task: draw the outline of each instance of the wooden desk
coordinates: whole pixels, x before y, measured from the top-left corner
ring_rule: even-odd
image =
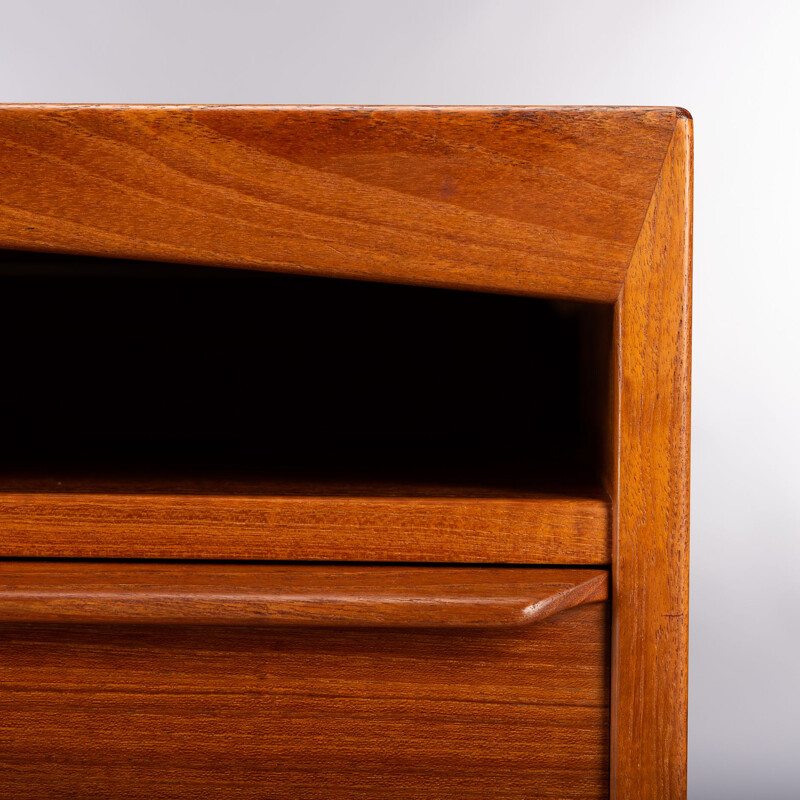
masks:
[[[5,343],[0,466],[0,794],[5,798],[553,798],[676,799],[686,795],[686,743],[692,122],[685,110],[669,108],[462,108],[2,106],[0,112],[0,329]]]

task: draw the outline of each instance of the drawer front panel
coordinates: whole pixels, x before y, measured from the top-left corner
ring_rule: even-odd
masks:
[[[346,627],[167,624],[87,624],[3,623],[0,645],[0,796],[11,798],[399,798],[599,798],[608,796],[608,603],[592,602],[563,610],[529,624],[480,627],[353,627],[353,618]]]

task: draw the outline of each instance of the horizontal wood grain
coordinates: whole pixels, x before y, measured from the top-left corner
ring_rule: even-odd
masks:
[[[301,453],[300,482],[286,476],[226,481],[157,477],[169,469],[146,422],[132,438],[147,455],[144,478],[123,477],[138,464],[99,426],[105,461],[91,452],[85,424],[112,420],[134,388],[176,400],[172,366],[147,386],[128,363],[102,354],[139,352],[119,344],[147,337],[134,334],[100,341],[99,358],[62,335],[83,322],[89,343],[110,334],[124,304],[86,302],[107,316],[76,313],[56,286],[49,307],[33,285],[30,315],[6,292],[6,340],[42,341],[44,347],[12,350],[17,363],[29,366],[9,381],[6,448],[0,482],[0,558],[418,561],[474,564],[430,569],[396,592],[405,567],[301,567],[317,570],[313,589],[281,595],[276,626],[229,624],[253,619],[251,599],[268,597],[249,571],[266,564],[206,564],[176,593],[176,579],[197,564],[53,564],[20,560],[0,620],[0,798],[612,798],[612,800],[682,800],[686,798],[692,118],[681,108],[424,107],[0,106],[0,270],[21,287],[29,270],[107,274],[120,258],[159,277],[165,319],[175,321],[175,353],[217,354],[232,373],[304,387],[303,375],[341,364],[326,353],[314,365],[296,348],[286,362],[297,368],[267,374],[272,361],[240,344],[262,342],[220,316],[220,294],[191,331],[173,311],[181,302],[163,297],[169,263],[356,279],[339,286],[371,287],[360,280],[470,290],[445,294],[523,303],[519,317],[569,316],[590,300],[591,314],[580,313],[580,356],[565,348],[574,325],[536,329],[540,365],[582,362],[575,385],[559,369],[540,372],[521,356],[524,326],[497,324],[510,319],[508,308],[465,307],[424,319],[399,296],[386,307],[360,296],[347,308],[319,285],[317,306],[296,312],[269,290],[286,319],[266,339],[279,344],[353,325],[356,343],[370,339],[351,309],[365,308],[398,335],[381,337],[343,381],[340,373],[326,379],[325,391],[302,390],[303,399],[338,395],[344,412],[320,420],[317,408],[293,426],[293,410],[307,407],[292,398],[268,414],[246,382],[239,393],[203,363],[163,430],[189,429],[199,457],[208,455],[208,420],[242,424],[260,470],[287,463],[253,438],[253,420],[297,434],[338,433],[348,447],[355,431],[392,431],[402,446],[422,423],[436,433],[442,419],[467,421],[451,439],[463,444],[479,419],[487,436],[502,429],[502,449],[474,450],[464,472],[429,468],[436,437],[415,454],[408,480],[396,466],[401,450],[382,450],[380,469],[366,460],[349,473],[338,460],[347,447],[335,450],[333,480],[315,478]],[[348,399],[370,397],[371,363],[390,367],[390,378],[408,374],[386,353],[407,353],[413,327],[421,342],[408,364],[431,355],[407,403],[391,379],[374,418]],[[547,602],[526,582],[537,568],[517,569],[496,564],[551,564],[540,575],[562,587],[535,625],[509,625],[533,602]],[[264,320],[281,317],[249,290],[230,308],[264,336]],[[427,411],[405,429],[396,426],[418,397],[439,398],[438,416]],[[133,319],[148,322],[163,363],[164,336],[144,309],[154,306],[128,297]],[[555,471],[560,456],[572,478],[563,486],[530,479],[530,470]],[[195,403],[216,387],[232,410],[216,417]],[[579,484],[578,471],[601,463],[605,492]],[[111,364],[121,367],[116,396],[103,385]],[[238,468],[219,447],[209,469]],[[612,599],[591,567],[609,566]],[[572,563],[587,583],[569,583],[561,567]],[[485,455],[516,445],[521,460]],[[454,381],[440,366],[463,356]],[[538,384],[525,391],[506,376],[522,376]],[[332,354],[359,352],[327,338]],[[76,261],[67,267],[49,262],[66,253]],[[562,609],[563,597],[593,601]]]
[[[5,248],[258,269],[523,294],[613,301],[619,293],[676,119],[676,109],[504,107],[493,108],[120,106],[0,105],[0,247]]]
[[[83,800],[185,799],[288,800],[446,799],[463,798],[579,800],[608,798],[608,604],[594,603],[567,610],[531,626],[494,631],[280,628],[110,625],[88,626],[6,624],[0,631],[0,796],[17,800],[76,798]]]
[[[528,625],[581,604],[608,600],[607,572],[598,570],[444,568],[226,564],[23,562],[0,562],[0,622],[120,623],[283,626],[497,628]]]
[[[466,485],[323,483],[162,481],[116,482],[110,479],[83,482],[7,479],[0,483],[1,557],[178,558],[234,559],[490,562],[607,565],[610,557],[610,504],[606,495],[591,488],[551,493]]]

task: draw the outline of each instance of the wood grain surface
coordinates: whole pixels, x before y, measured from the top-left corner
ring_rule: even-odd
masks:
[[[532,624],[578,604],[608,600],[607,572],[598,570],[445,568],[227,564],[62,562],[0,562],[0,622],[21,622],[234,625],[274,626],[501,628]]]
[[[485,108],[122,106],[0,105],[0,247],[246,268],[612,302],[618,295],[676,120],[676,109],[499,107]]]
[[[112,479],[86,481],[8,480],[0,485],[0,514],[2,518],[1,557],[169,558],[491,562],[561,564],[608,564],[610,556],[610,504],[607,496],[587,488],[576,494],[527,492],[467,486],[405,485],[384,486],[313,482],[303,484],[170,481],[115,483]]]
[[[686,793],[692,121],[682,109],[0,106],[0,248],[253,269],[598,302],[614,308],[613,337],[603,308],[587,330],[596,403],[583,399],[582,420],[606,436],[597,450],[610,500],[595,489],[552,491],[536,484],[498,494],[487,486],[399,484],[390,490],[318,485],[315,491],[211,491],[161,484],[118,490],[74,477],[74,486],[53,486],[42,472],[27,485],[17,475],[2,489],[0,555],[172,558],[336,559],[612,565],[612,602],[578,606],[526,627],[499,630],[339,629],[5,623],[0,641],[0,797],[113,798],[608,797],[617,800],[684,800]],[[594,372],[608,349],[609,377]]]
[[[692,121],[685,116],[679,119],[616,310],[618,445],[612,481],[616,513],[613,576],[612,798],[629,800],[675,800],[686,797],[688,621],[691,272]]]
[[[608,604],[596,603],[568,610],[533,625],[501,631],[405,630],[222,627],[3,625],[0,634],[0,797],[18,800],[73,798],[84,800],[163,799],[310,800],[500,798],[598,799],[608,797]]]

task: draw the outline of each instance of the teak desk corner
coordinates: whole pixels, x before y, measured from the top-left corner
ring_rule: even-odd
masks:
[[[125,106],[10,105],[0,107],[0,323],[4,344],[0,439],[0,796],[9,800],[54,798],[593,798],[678,800],[686,795],[692,120],[677,108]]]

